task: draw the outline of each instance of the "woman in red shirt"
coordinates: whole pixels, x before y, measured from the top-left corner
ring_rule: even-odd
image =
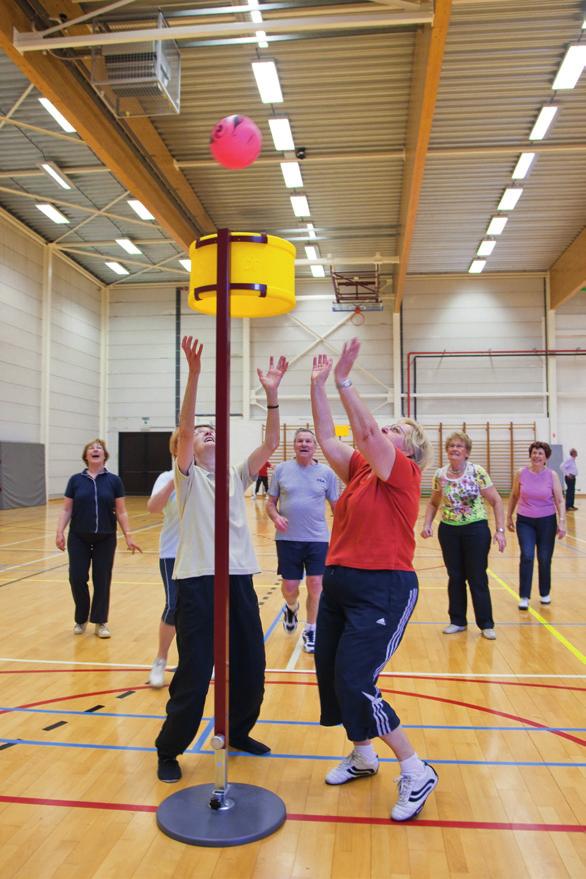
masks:
[[[324,354],[314,358],[311,386],[312,408],[317,437],[329,465],[347,485],[336,506],[317,622],[315,656],[321,707],[320,723],[327,727],[342,723],[353,746],[352,753],[326,775],[326,784],[341,784],[377,773],[379,762],[370,740],[378,736],[391,748],[400,764],[398,799],[390,814],[394,821],[406,821],[416,816],[437,784],[437,774],[431,766],[419,758],[400,725],[400,719],[378,689],[376,679],[399,645],[418,598],[418,579],[413,569],[414,531],[419,508],[420,474],[430,455],[430,445],[420,425],[407,418],[381,429],[348,378],[361,347],[358,339],[346,343],[334,370],[335,382],[356,443],[356,450],[338,440],[325,387],[334,362]]]

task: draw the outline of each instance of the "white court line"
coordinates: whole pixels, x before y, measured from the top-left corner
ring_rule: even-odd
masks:
[[[422,672],[383,672],[379,677],[403,677],[407,678],[416,677],[474,678],[525,679],[557,679],[564,680],[573,679],[582,680],[586,679],[586,675],[574,674],[544,674],[486,673]],[[126,668],[139,670],[151,668],[151,664],[141,664],[92,662],[78,661],[16,658],[12,657],[0,657],[0,662],[61,665],[74,666],[101,666],[107,668]],[[267,668],[265,673],[275,673],[308,674],[315,675],[315,669],[300,669],[288,668]]]
[[[296,665],[302,650],[302,635],[300,635],[295,647],[290,657],[289,661],[285,670],[288,671],[292,671],[296,670]]]

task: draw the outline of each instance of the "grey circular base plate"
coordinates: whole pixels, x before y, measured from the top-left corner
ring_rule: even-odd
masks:
[[[281,827],[286,818],[285,804],[277,795],[263,788],[246,784],[230,784],[227,796],[235,802],[233,808],[217,811],[211,809],[209,804],[214,787],[211,783],[183,789],[165,799],[157,809],[157,824],[163,833],[186,844],[213,847],[223,847],[241,845],[266,837]]]

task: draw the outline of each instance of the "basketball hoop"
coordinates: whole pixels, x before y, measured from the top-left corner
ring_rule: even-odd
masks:
[[[360,306],[356,306],[352,315],[350,319],[351,323],[355,326],[362,326],[365,322],[365,316]]]

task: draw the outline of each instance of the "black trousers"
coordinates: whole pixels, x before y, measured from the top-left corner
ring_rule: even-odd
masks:
[[[176,615],[176,627],[179,662],[169,688],[170,698],[167,704],[167,717],[155,742],[160,757],[173,758],[186,750],[194,738],[201,721],[213,667],[213,592],[214,576],[178,579],[178,593]],[[251,575],[231,575],[230,580],[230,632],[229,739],[246,737],[258,719],[264,694],[265,650],[257,598]]]
[[[265,493],[268,493],[269,484],[268,481],[268,476],[258,476],[256,482],[254,492],[255,495],[259,493],[261,485],[264,486]]]
[[[75,623],[83,624],[89,621],[100,624],[108,621],[111,579],[116,546],[116,533],[75,533],[70,530],[68,536],[69,572],[69,580],[75,605]],[[90,609],[90,597],[88,583],[91,564],[93,595]]]
[[[494,628],[492,606],[488,583],[487,569],[491,538],[490,530],[486,519],[465,525],[452,525],[441,523],[438,530],[438,537],[448,575],[449,615],[451,624],[459,626],[467,626],[467,597],[466,582],[469,586],[477,625],[481,629]]]
[[[566,495],[565,500],[566,510],[571,509],[574,505],[575,496],[576,476],[565,476],[566,491]]]

